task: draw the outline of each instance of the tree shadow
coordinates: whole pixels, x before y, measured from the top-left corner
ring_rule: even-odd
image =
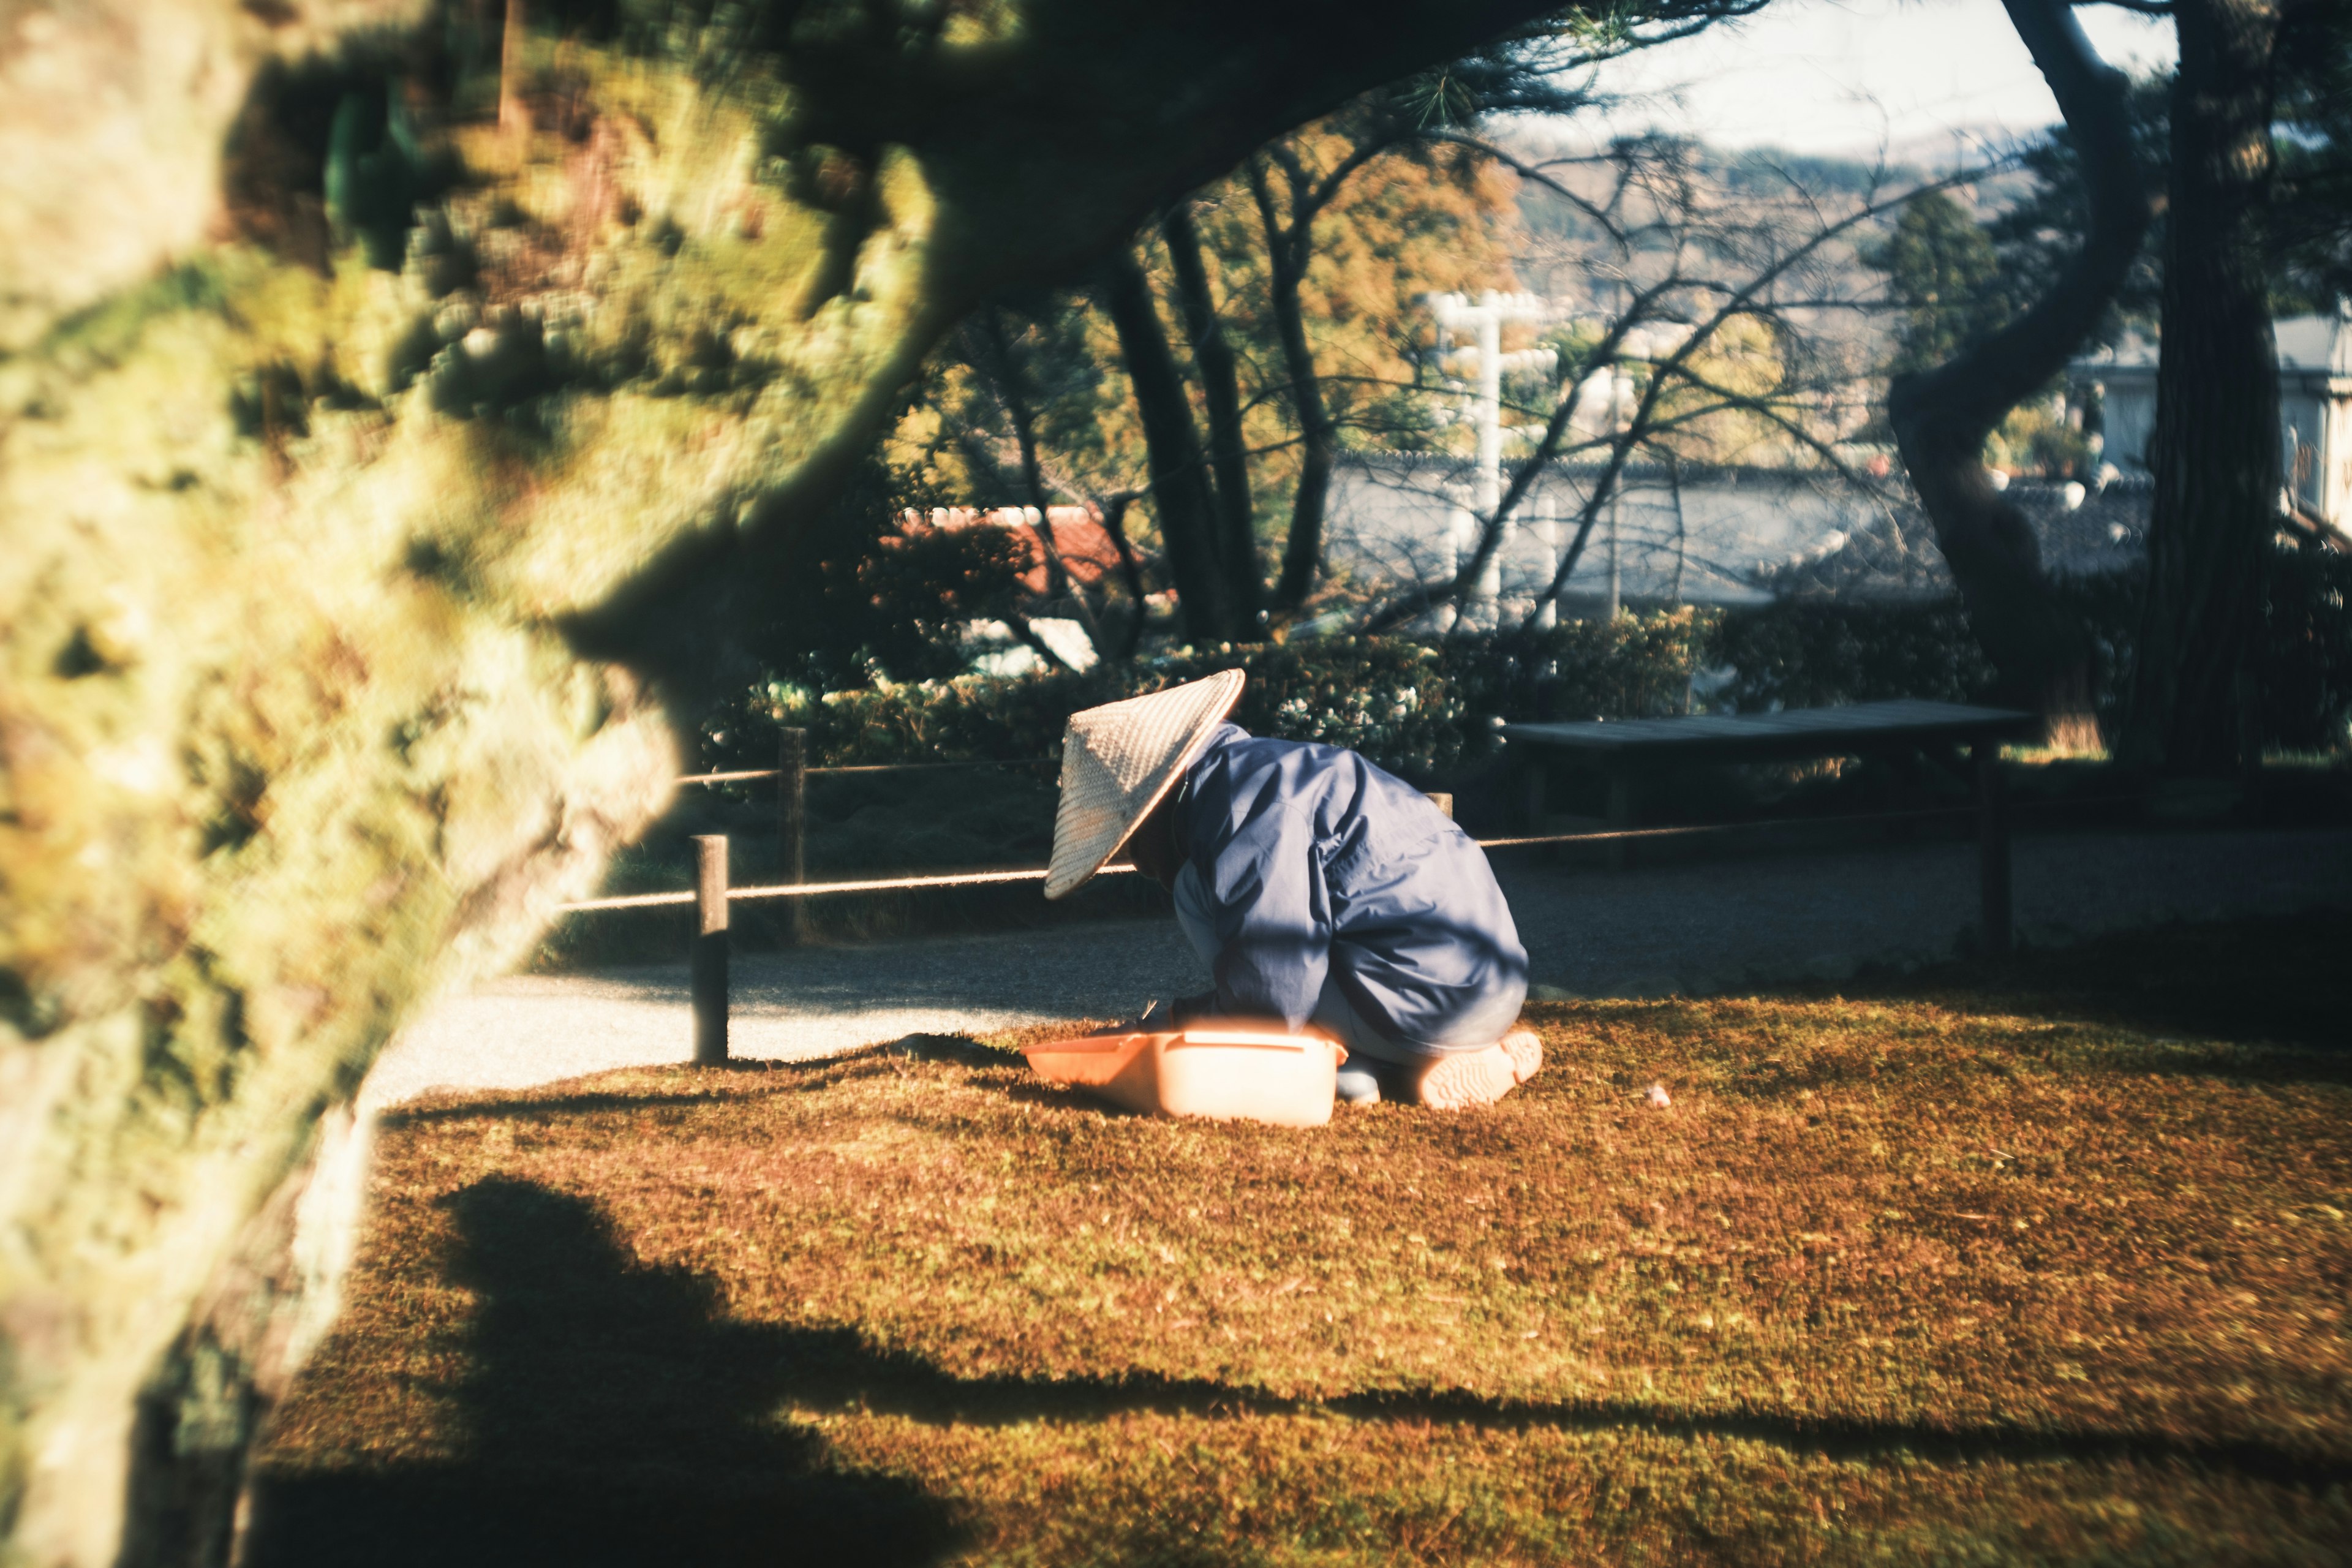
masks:
[[[950,1502],[911,1482],[839,1465],[815,1433],[785,1425],[780,1407],[905,1415],[929,1424],[1093,1423],[1121,1413],[1181,1413],[1213,1419],[1316,1411],[1370,1425],[1731,1437],[1861,1463],[1900,1458],[1958,1464],[1996,1458],[2181,1465],[2323,1489],[2352,1479],[2352,1459],[2333,1450],[2226,1436],[2200,1440],[2137,1431],[1802,1418],[1765,1411],[1699,1415],[1636,1401],[1494,1399],[1464,1392],[1366,1394],[1319,1401],[1128,1370],[1097,1377],[957,1377],[919,1357],[873,1350],[856,1332],[730,1321],[712,1281],[689,1270],[636,1263],[589,1200],[528,1182],[493,1176],[446,1198],[458,1224],[449,1274],[478,1295],[473,1375],[460,1391],[473,1440],[464,1461],[313,1472],[270,1468],[257,1479],[245,1562],[252,1568],[576,1564],[837,1563],[889,1566],[935,1562],[963,1545],[966,1534]]]
[[[1866,974],[1844,984],[1792,987],[1798,994],[1937,1000],[2058,1020],[2118,1026],[2173,1042],[2215,1047],[2169,1066],[2152,1062],[2152,1069],[2207,1072],[2237,1078],[2307,1081],[2352,1082],[2352,910],[2325,910],[2287,916],[2164,927],[2095,938],[2069,947],[1945,964],[1906,975]]]
[[[960,1539],[949,1505],[913,1484],[836,1466],[814,1434],[785,1426],[777,1408],[811,1388],[836,1387],[861,1353],[853,1338],[730,1321],[711,1280],[683,1269],[639,1265],[588,1201],[528,1182],[490,1177],[449,1196],[458,1234],[449,1274],[480,1299],[471,1328],[474,1373],[459,1391],[472,1443],[466,1461],[313,1474],[271,1469],[257,1479],[245,1561],[255,1568],[434,1563],[443,1565],[841,1563],[906,1565],[937,1560]]]
[[[458,1089],[434,1091],[453,1097],[445,1102],[400,1105],[380,1112],[380,1125],[386,1131],[440,1122],[493,1119],[532,1123],[551,1123],[572,1117],[656,1110],[688,1111],[706,1108],[735,1090],[751,1090],[765,1095],[824,1092],[852,1079],[891,1073],[898,1058],[935,1061],[979,1068],[1026,1067],[1023,1055],[969,1037],[918,1034],[822,1057],[790,1058],[737,1058],[718,1066],[694,1068],[695,1087],[668,1090],[583,1089],[570,1093]]]
[[[718,1096],[712,1090],[690,1089],[669,1092],[635,1092],[589,1090],[560,1095],[542,1095],[530,1099],[498,1098],[496,1091],[470,1094],[451,1103],[400,1106],[380,1113],[380,1125],[386,1130],[486,1118],[506,1119],[524,1122],[553,1122],[566,1118],[617,1111],[636,1112],[651,1109],[689,1110],[708,1107]]]

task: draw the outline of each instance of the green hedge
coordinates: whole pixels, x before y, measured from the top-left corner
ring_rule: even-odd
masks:
[[[1912,605],[1838,605],[1794,600],[1725,615],[1709,656],[1729,677],[1713,694],[1716,707],[1730,711],[1757,711],[1906,698],[1953,701],[1973,700],[1989,691],[1994,675],[1969,631],[1965,611],[1956,598]]]
[[[1251,676],[1235,721],[1255,732],[1349,747],[1410,778],[1442,778],[1492,753],[1496,721],[1545,705],[1555,717],[1633,716],[1680,711],[1716,630],[1714,616],[1684,609],[1562,626],[1528,648],[1512,650],[1475,639],[1430,646],[1399,638],[1346,639],[1180,651],[1124,667],[1007,678],[977,676],[812,695],[785,686],[750,695],[706,725],[705,762],[713,769],[772,765],[774,726],[790,723],[810,731],[812,762],[819,766],[1055,755],[1068,715],[1077,710],[1239,667]]]
[[[1795,601],[1727,611],[1680,609],[1562,625],[1529,645],[1465,638],[1427,645],[1400,638],[1329,640],[1175,652],[1121,667],[1011,678],[971,677],[812,695],[786,686],[749,693],[706,725],[705,763],[713,768],[772,766],[779,722],[807,728],[816,765],[1053,756],[1071,711],[1239,666],[1252,678],[1235,721],[1255,732],[1347,746],[1419,783],[1451,777],[1493,755],[1502,718],[1622,718],[1699,710],[1754,711],[1899,698],[1981,701],[1994,682],[1957,599],[1897,605]],[[2276,556],[2263,657],[2265,741],[2305,752],[2343,748],[2352,710],[2352,557],[2299,550]],[[2139,586],[2129,578],[2108,578],[2064,588],[2097,643],[2096,691],[2107,718],[2119,699],[2139,613]]]
[[[1739,712],[1902,698],[1984,701],[1994,694],[1994,673],[1976,644],[1958,598],[1900,605],[1790,601],[1725,615],[1708,658],[1730,674],[1713,695],[1717,707]],[[2352,740],[2352,556],[2310,548],[2289,548],[2273,554],[2257,681],[2263,743],[2272,748],[2309,752],[2343,751]],[[2103,721],[2112,724],[2119,715],[2143,610],[2144,579],[2135,574],[2065,582],[2058,591],[2093,638],[2093,697]]]

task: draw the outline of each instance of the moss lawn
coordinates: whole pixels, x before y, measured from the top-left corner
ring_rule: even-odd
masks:
[[[623,1072],[517,1095],[428,1100],[389,1117],[346,1313],[278,1415],[260,1468],[251,1554],[258,1563],[2341,1563],[2352,1546],[2352,916],[2169,931],[1819,994],[1531,1005],[1548,1069],[1510,1100],[1478,1114],[1348,1107],[1320,1131],[1132,1119],[1031,1080],[1009,1040],[918,1040],[812,1066]]]

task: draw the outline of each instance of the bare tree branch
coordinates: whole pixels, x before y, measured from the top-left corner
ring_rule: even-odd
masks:
[[[1885,505],[1884,490],[1808,423],[1801,401],[1853,384],[1851,373],[1827,381],[1792,380],[1784,368],[1768,389],[1743,392],[1699,367],[1699,362],[1734,321],[1755,320],[1784,344],[1798,340],[1792,311],[1880,308],[1823,292],[1789,300],[1782,283],[1816,265],[1827,248],[1922,194],[1982,175],[1977,167],[1894,191],[1875,177],[1850,209],[1832,212],[1794,174],[1783,172],[1804,231],[1794,242],[1783,237],[1782,218],[1741,212],[1730,219],[1706,201],[1680,146],[1657,138],[1613,147],[1614,187],[1605,205],[1552,177],[1549,166],[1511,153],[1471,134],[1447,137],[1491,154],[1563,197],[1599,228],[1619,262],[1615,283],[1628,293],[1601,340],[1573,364],[1565,394],[1553,402],[1530,457],[1517,464],[1493,515],[1483,519],[1475,547],[1440,584],[1417,578],[1411,590],[1370,614],[1364,630],[1387,630],[1472,593],[1501,547],[1505,531],[1543,473],[1570,452],[1593,450],[1602,460],[1572,521],[1573,535],[1534,600],[1522,632],[1529,632],[1571,579],[1634,454],[1653,448],[1672,463],[1679,455],[1661,441],[1728,414],[1750,417],[1814,456],[1843,483]],[[1653,360],[1626,427],[1580,443],[1570,440],[1588,386],[1626,362],[1626,338],[1680,310],[1676,300],[1701,304],[1676,347]],[[1664,254],[1664,270],[1644,283],[1627,266],[1635,255]],[[1718,264],[1743,252],[1759,253],[1744,275]],[[1643,210],[1627,208],[1628,194],[1639,191]]]

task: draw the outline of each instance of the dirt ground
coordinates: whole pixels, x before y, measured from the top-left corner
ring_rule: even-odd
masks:
[[[1900,967],[1952,956],[1975,917],[1978,881],[1973,845],[1947,843],[1807,854],[1780,854],[1610,871],[1548,864],[1518,852],[1496,857],[1541,995],[1608,997],[1711,994],[1808,977],[1838,981],[1871,965]],[[1123,1016],[1151,997],[1202,988],[1201,969],[1169,920],[738,956],[734,974],[733,1054],[744,1058],[807,1059],[915,1033],[979,1034],[1059,1020]],[[2305,830],[2091,834],[2019,837],[2014,850],[2018,932],[2026,944],[2053,947],[2106,931],[2352,904],[2352,831]],[[684,963],[583,974],[512,976],[442,1002],[401,1034],[376,1066],[362,1094],[371,1106],[395,1105],[432,1088],[518,1089],[611,1068],[680,1062],[691,1053]]]

